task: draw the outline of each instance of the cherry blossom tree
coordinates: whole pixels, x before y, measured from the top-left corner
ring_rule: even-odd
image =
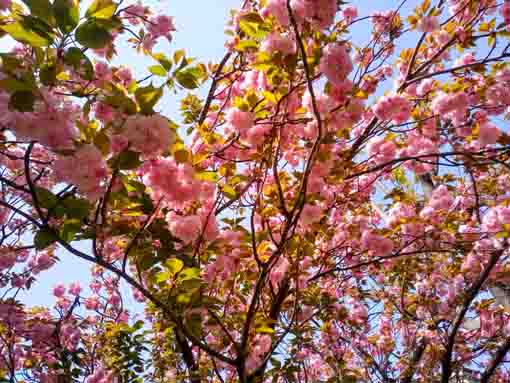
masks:
[[[173,45],[174,20],[139,2],[96,0],[86,3],[75,0],[0,0],[0,31],[20,43],[13,51],[0,53],[0,239],[0,381],[56,383],[289,382],[460,382],[468,374],[478,382],[510,382],[510,308],[505,297],[510,281],[510,137],[507,129],[510,103],[510,0],[418,0],[384,1],[389,10],[375,13],[338,0],[245,0],[231,13],[224,56],[219,62],[200,62]],[[70,265],[79,258],[90,263],[89,280],[66,284],[54,281],[54,307],[32,307],[17,299],[62,258]],[[139,79],[128,65],[116,66],[119,46],[128,46],[153,62]],[[182,116],[169,116],[158,103],[164,97],[178,99]],[[139,307],[127,303],[134,297]]]

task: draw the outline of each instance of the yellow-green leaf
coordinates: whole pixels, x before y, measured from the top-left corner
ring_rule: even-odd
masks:
[[[184,267],[184,262],[181,260],[177,258],[172,258],[165,262],[171,276],[173,276],[180,272],[181,272]]]
[[[95,0],[86,11],[86,17],[93,17],[97,18],[110,19],[114,15],[118,5],[110,0]]]
[[[154,74],[155,75],[163,77],[167,76],[167,72],[165,68],[161,65],[152,65],[154,66],[150,66],[149,69],[150,73]]]
[[[28,29],[20,22],[15,22],[0,27],[0,28],[6,32],[14,39],[20,42],[25,43],[34,47],[40,47],[47,46],[51,44],[51,40],[33,31]]]

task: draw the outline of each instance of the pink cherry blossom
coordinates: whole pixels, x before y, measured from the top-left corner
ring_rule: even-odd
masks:
[[[495,144],[502,133],[498,127],[493,124],[488,122],[485,122],[480,125],[478,137],[478,143],[482,146],[490,145]]]
[[[261,50],[270,53],[280,52],[287,55],[295,53],[296,45],[293,39],[288,36],[283,35],[276,32],[273,32],[268,35],[261,45]]]
[[[180,239],[185,243],[188,243],[198,239],[202,231],[202,221],[199,216],[195,215],[189,216],[179,216],[172,212],[167,215],[166,219],[168,223],[170,232],[175,236]]]
[[[76,151],[74,155],[66,157],[60,157],[55,163],[55,170],[56,176],[59,180],[69,182],[76,185],[82,193],[93,199],[98,197],[102,190],[102,182],[107,175],[106,164],[99,151],[94,145],[85,145]]]
[[[141,23],[143,17],[145,17],[146,9],[142,4],[141,2],[137,2],[136,4],[131,5],[124,10],[123,15],[127,20],[128,18],[129,23],[133,25],[137,25]]]
[[[329,44],[324,50],[320,65],[320,71],[324,73],[329,82],[330,82],[334,85],[342,85],[344,80],[353,69],[353,65],[350,57],[345,45],[337,44]]]
[[[358,12],[357,8],[353,5],[349,5],[342,9],[342,15],[346,21],[346,22],[350,23],[353,20],[358,17]]]
[[[60,298],[64,296],[66,289],[64,285],[65,284],[60,283],[56,285],[55,285],[53,289],[53,295],[58,298]]]
[[[383,137],[378,137],[372,139],[367,146],[367,151],[370,159],[377,163],[384,163],[388,162],[392,160],[396,157],[396,146],[391,140],[387,140]]]
[[[171,32],[177,31],[173,23],[173,18],[165,15],[159,15],[150,19],[148,23],[148,30],[154,38],[163,37],[161,36],[171,38]]]
[[[175,139],[175,133],[170,127],[168,120],[164,117],[158,114],[148,116],[133,116],[128,119],[125,124],[125,130],[124,135],[127,139],[132,150],[140,152],[149,157],[157,155],[169,150]]]
[[[72,295],[76,296],[80,295],[80,293],[82,289],[79,283],[78,282],[74,282],[70,284],[69,289],[69,293]]]
[[[381,98],[374,107],[373,111],[376,116],[381,120],[386,121],[390,120],[397,124],[403,123],[408,120],[411,114],[412,106],[409,100],[403,96],[398,94],[391,94]]]
[[[248,112],[242,111],[236,108],[230,108],[226,114],[225,119],[229,127],[232,131],[236,131],[240,132],[245,131],[249,129],[253,126],[254,121],[254,117],[252,113]]]
[[[424,16],[418,20],[417,27],[417,29],[421,32],[432,32],[437,29],[439,28],[439,22],[436,16]]]
[[[10,8],[11,6],[12,1],[10,0],[1,0],[0,3],[0,10],[5,10]]]

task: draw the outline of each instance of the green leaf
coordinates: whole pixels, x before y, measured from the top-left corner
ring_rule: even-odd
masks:
[[[186,268],[180,272],[178,280],[183,281],[195,279],[200,279],[200,270],[197,268]]]
[[[257,333],[270,334],[274,334],[275,332],[275,330],[267,326],[263,326],[256,328],[256,330]]]
[[[258,44],[256,41],[252,40],[242,40],[236,45],[235,49],[242,52],[246,50],[251,48],[256,49],[258,48]]]
[[[230,199],[235,199],[237,198],[237,194],[234,188],[231,186],[227,184],[223,185],[222,185],[221,189],[224,195]]]
[[[107,156],[110,152],[110,140],[108,136],[105,132],[104,129],[97,134],[95,136],[93,142],[95,146],[99,149],[104,156]]]
[[[110,0],[94,0],[94,1],[87,10],[85,16],[90,18],[91,17],[106,19],[110,19],[115,13],[117,9],[118,5]]]
[[[93,49],[100,49],[107,45],[113,39],[109,31],[110,30],[105,23],[102,23],[98,20],[93,18],[89,19],[83,23],[77,28],[75,37],[78,42],[84,46]]]
[[[161,272],[156,275],[156,281],[157,283],[161,283],[169,280],[173,277],[172,276],[169,272]]]
[[[71,47],[65,52],[64,57],[64,62],[68,65],[73,67],[84,79],[88,80],[92,80],[94,75],[94,71],[92,63],[89,59],[79,48],[75,47]]]
[[[161,98],[163,94],[162,88],[156,88],[150,84],[149,86],[138,88],[135,92],[135,97],[140,107],[142,112],[146,114],[149,114],[153,112],[153,108]]]
[[[183,268],[185,263],[181,260],[177,258],[173,258],[166,261],[166,265],[168,269],[171,276],[173,276],[180,272]]]
[[[138,257],[137,256],[138,265],[139,267],[141,272],[148,270],[154,266],[158,261],[156,257],[155,257],[150,254],[144,254]]]
[[[32,91],[20,90],[22,91],[17,91],[11,94],[9,102],[9,108],[17,111],[24,112],[32,112],[34,109],[34,104],[36,99]]]
[[[114,108],[119,109],[130,115],[137,113],[137,106],[135,102],[124,94],[120,92],[114,95],[106,97],[104,101],[107,104],[114,107]]]
[[[249,13],[244,14],[238,19],[248,22],[258,24],[260,24],[264,22],[264,20],[260,15],[259,13],[255,12],[251,12]]]
[[[216,182],[219,180],[219,176],[218,176],[217,172],[213,171],[206,171],[202,172],[198,172],[194,174],[194,177],[199,180],[203,181]]]
[[[56,85],[57,81],[57,69],[55,65],[53,64],[43,64],[41,67],[39,74],[39,77],[43,85],[49,86],[53,86]]]
[[[92,209],[92,206],[88,200],[82,199],[72,197],[70,198],[66,198],[63,202],[65,209],[66,216],[70,218],[79,219],[79,220],[87,217]]]
[[[189,161],[190,159],[190,154],[188,150],[184,149],[180,149],[176,151],[175,151],[173,155],[173,156],[177,163],[184,163]]]
[[[15,22],[13,23],[7,24],[0,27],[0,28],[6,32],[14,39],[18,41],[29,45],[35,47],[40,47],[47,46],[51,44],[51,39],[44,37],[37,33],[29,29],[21,22]]]
[[[112,168],[117,168],[121,170],[130,170],[138,168],[143,162],[140,159],[140,154],[136,152],[130,150],[126,150],[121,153],[116,157],[110,160],[109,159],[109,163]]]
[[[79,4],[74,0],[54,0],[53,8],[56,19],[57,24],[62,31],[66,33],[70,32],[76,28],[79,22]]]
[[[261,23],[258,20],[254,22],[246,20],[241,19],[239,25],[240,29],[250,38],[260,40],[266,37],[271,30],[268,26]]]
[[[37,232],[37,233],[34,238],[34,246],[35,246],[37,250],[42,250],[46,248],[52,244],[56,242],[56,238],[52,230],[48,228],[44,228]]]
[[[19,58],[12,54],[8,53],[0,53],[2,67],[2,71],[6,73],[13,72],[17,71],[22,64],[22,60],[19,59]]]
[[[25,29],[30,30],[47,39],[52,41],[54,36],[54,32],[53,27],[48,24],[47,22],[40,18],[30,15],[22,16],[22,20],[21,22]]]
[[[152,55],[152,57],[158,61],[164,68],[167,72],[168,71],[172,68],[172,61],[168,58],[162,53],[157,53]]]
[[[56,206],[58,199],[55,194],[51,192],[51,191],[41,187],[36,187],[35,190],[35,194],[40,207],[44,208],[45,209],[50,209]]]
[[[135,180],[131,180],[126,177],[126,179],[124,179],[124,185],[128,193],[132,193],[133,192],[138,193],[142,193],[146,190],[146,186],[142,183]]]
[[[52,8],[49,0],[22,0],[29,8],[32,15],[39,17],[43,20],[50,24],[53,24],[52,19],[53,17]]]
[[[185,58],[185,51],[183,50],[176,50],[178,51],[174,52],[173,58],[176,65],[178,65],[181,60],[181,59]]]
[[[18,80],[13,78],[6,78],[1,80],[0,81],[0,88],[4,89],[11,93],[17,91],[30,91],[35,89],[35,84]]]
[[[158,76],[165,77],[167,76],[167,70],[161,65],[152,65],[154,66],[150,66],[149,69],[150,73],[151,73]]]
[[[176,72],[175,75],[177,82],[182,86],[187,89],[193,89],[197,88],[200,84],[200,79],[203,74],[201,70],[197,67],[193,68],[189,68]]]
[[[70,219],[72,220],[66,220],[62,226],[60,232],[60,236],[64,241],[69,242],[73,241],[77,233],[81,231],[81,224],[79,220],[75,219]]]

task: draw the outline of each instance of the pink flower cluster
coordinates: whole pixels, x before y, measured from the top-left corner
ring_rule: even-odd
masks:
[[[373,28],[374,33],[380,34],[387,33],[391,30],[392,22],[397,15],[396,11],[388,10],[384,11],[376,12],[372,13],[371,18],[374,27]]]
[[[294,40],[288,36],[281,34],[277,32],[271,32],[261,44],[261,50],[268,53],[272,54],[278,52],[280,52],[286,55],[289,55],[294,53],[296,49],[296,45]]]
[[[353,21],[354,19],[358,17],[358,11],[356,7],[352,5],[347,5],[342,11],[342,15],[346,22],[349,23]]]
[[[125,128],[124,137],[128,140],[130,149],[141,153],[148,157],[156,156],[170,150],[170,146],[175,142],[175,132],[170,128],[168,120],[164,117],[158,114],[148,116],[135,116],[129,117],[125,124]]]
[[[391,95],[384,96],[374,105],[373,110],[376,117],[383,121],[392,121],[396,124],[400,124],[406,122],[409,118],[411,114],[412,106],[411,102],[405,97],[399,94],[389,94]]]
[[[427,204],[420,213],[420,217],[427,219],[429,219],[434,222],[439,222],[441,214],[447,214],[453,206],[455,202],[454,198],[448,189],[445,185],[441,185],[433,191],[431,196]]]
[[[386,223],[392,228],[394,228],[399,225],[402,233],[406,236],[410,237],[411,240],[415,239],[423,233],[424,226],[421,222],[416,222],[417,218],[416,213],[416,208],[410,204],[402,203],[397,203],[389,210],[387,215],[388,219]]]
[[[250,352],[246,361],[246,367],[248,371],[253,371],[259,366],[262,361],[264,356],[270,350],[272,343],[272,338],[268,335],[260,335],[256,335],[251,344]]]
[[[412,205],[399,202],[392,206],[392,207],[388,212],[388,219],[387,224],[391,227],[404,223],[406,223],[407,220],[416,216],[416,209]]]
[[[240,109],[233,107],[226,112],[225,119],[227,124],[226,129],[226,133],[239,133],[242,141],[249,145],[255,146],[263,142],[266,133],[269,128],[266,126],[254,124],[254,114],[250,112],[238,110]]]
[[[346,78],[353,69],[353,65],[345,44],[330,44],[324,48],[323,55],[320,62],[320,71],[324,73],[329,82],[335,86],[342,86]]]
[[[370,160],[378,164],[385,163],[390,161],[396,158],[396,146],[394,142],[390,140],[387,140],[383,137],[378,137],[371,139],[367,146],[367,150]]]
[[[495,233],[503,231],[507,231],[510,227],[504,228],[503,225],[510,225],[510,208],[502,206],[497,206],[492,208],[483,216],[482,223],[482,231],[491,233]]]
[[[505,0],[503,4],[500,9],[500,12],[506,24],[510,24],[510,1],[506,0]]]
[[[148,25],[148,29],[153,39],[156,39],[160,37],[167,37],[168,39],[172,39],[170,33],[176,31],[176,29],[173,23],[173,19],[171,17],[164,15],[159,15],[150,19]]]
[[[105,371],[103,368],[97,368],[93,374],[88,377],[85,381],[85,383],[107,383],[114,382],[113,376]]]
[[[436,96],[431,103],[431,110],[442,118],[451,118],[455,125],[464,119],[468,109],[469,103],[469,99],[468,95],[464,92],[452,93],[447,93],[440,91]]]
[[[194,202],[207,201],[212,200],[216,187],[213,183],[199,180],[195,178],[195,172],[192,166],[185,163],[177,164],[174,159],[168,158],[158,158],[146,162],[139,171],[143,176],[143,180],[147,186],[151,189],[152,197],[155,201],[162,199],[165,204],[172,208],[181,208]]]
[[[286,274],[288,269],[289,269],[290,265],[289,261],[284,257],[282,257],[272,269],[270,273],[269,279],[273,287],[273,288],[277,288],[280,282],[282,281]]]
[[[417,29],[421,32],[432,32],[440,27],[439,22],[439,21],[437,17],[433,16],[422,16],[424,17],[420,18],[417,24]]]
[[[278,22],[283,26],[287,26],[289,23],[289,16],[286,4],[286,0],[268,0],[264,8],[262,8],[261,13],[263,17],[267,17],[271,15],[275,17]]]
[[[2,118],[14,132],[17,138],[21,140],[34,140],[45,146],[61,149],[70,148],[73,146],[73,141],[78,135],[78,131],[75,125],[75,122],[79,116],[80,108],[68,101],[64,101],[61,97],[46,92],[44,95],[45,101],[36,103],[34,112],[8,112],[8,108],[0,105],[0,109],[7,111]],[[1,97],[0,102],[5,101]]]
[[[488,88],[486,94],[488,110],[489,114],[495,115],[503,113],[508,106],[510,106],[510,94],[509,81],[504,78],[507,76],[504,74],[496,74],[496,80],[506,80],[499,82],[497,82]]]
[[[37,274],[52,267],[55,263],[55,259],[50,252],[51,251],[40,251],[28,261],[28,268],[32,270],[32,273]]]
[[[17,262],[17,258],[18,258],[15,252],[10,249],[6,247],[2,246],[1,248],[0,246],[0,271],[6,270],[9,269],[14,266]]]
[[[323,215],[321,206],[319,205],[306,204],[303,208],[301,215],[301,217],[300,222],[305,225],[310,225],[314,223],[319,221],[322,217]]]
[[[54,169],[56,177],[60,181],[76,185],[81,193],[92,199],[97,199],[103,190],[103,182],[108,173],[106,164],[99,150],[93,145],[88,144],[79,148],[72,156],[60,157],[55,162]]]
[[[12,3],[12,0],[0,0],[0,10],[5,10],[10,8]]]
[[[349,320],[355,324],[360,325],[361,325],[365,324],[368,319],[368,311],[364,304],[360,302],[354,302],[352,308],[349,312]]]
[[[337,0],[291,0],[291,8],[293,11],[294,17],[300,22],[306,20],[319,29],[326,29],[333,23],[337,10]],[[290,21],[287,5],[287,0],[269,0],[265,6],[261,11],[262,17],[267,17],[272,14],[282,26],[287,26]]]
[[[130,24],[135,25],[143,24],[149,33],[144,34],[143,47],[148,50],[151,51],[159,38],[164,37],[171,41],[172,37],[171,33],[176,31],[173,20],[173,18],[165,15],[159,15],[150,17],[150,10],[139,2],[136,4],[128,7],[123,11],[123,16]]]
[[[413,132],[407,136],[406,146],[399,152],[400,157],[420,157],[415,161],[409,161],[405,162],[405,166],[417,174],[422,174],[432,170],[434,166],[433,163],[433,157],[424,157],[425,155],[439,152],[438,151],[438,144],[430,139],[422,135],[415,132]]]
[[[482,146],[491,145],[497,143],[498,140],[502,133],[500,129],[495,125],[489,122],[485,121],[480,124],[477,142]]]
[[[367,230],[362,233],[361,242],[363,249],[368,250],[371,256],[381,257],[389,255],[393,251],[394,245],[392,241],[388,238],[381,235],[375,233],[369,230]]]
[[[174,212],[167,213],[166,219],[170,231],[173,235],[181,240],[186,244],[194,241],[201,237],[205,240],[214,240],[218,234],[218,226],[214,214],[207,211],[207,209],[199,209],[198,214],[185,216],[179,215]]]
[[[337,10],[337,0],[292,0],[291,5],[294,12],[299,20],[306,20],[319,29],[325,29],[332,25],[334,21]]]

